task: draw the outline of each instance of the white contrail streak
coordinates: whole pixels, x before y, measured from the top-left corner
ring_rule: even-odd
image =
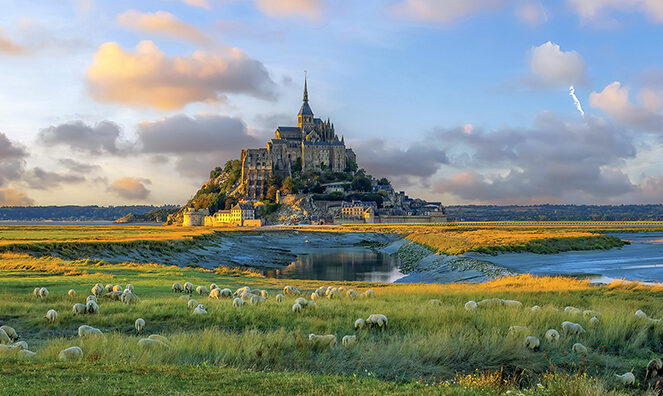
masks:
[[[575,105],[577,109],[580,113],[583,118],[585,114],[582,108],[582,106],[580,102],[575,94],[575,91],[574,86],[570,86],[569,90],[569,94],[572,98]]]

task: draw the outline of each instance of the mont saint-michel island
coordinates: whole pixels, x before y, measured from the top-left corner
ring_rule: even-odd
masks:
[[[4,0],[0,15],[0,395],[244,395],[663,396],[663,0],[383,0],[361,1],[303,0],[88,0],[32,1]]]

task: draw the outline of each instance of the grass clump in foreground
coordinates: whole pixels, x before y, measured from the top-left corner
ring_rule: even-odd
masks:
[[[616,383],[613,375],[631,371],[642,382],[648,360],[663,354],[663,325],[636,319],[633,314],[639,308],[655,319],[663,316],[663,288],[616,282],[606,287],[593,287],[586,281],[560,277],[534,277],[526,275],[503,278],[483,284],[381,284],[361,282],[335,282],[361,292],[370,287],[377,293],[376,299],[320,299],[316,309],[308,308],[298,315],[291,311],[294,296],[279,305],[273,297],[287,284],[300,288],[306,295],[327,282],[271,279],[254,276],[231,276],[195,269],[135,264],[109,265],[93,261],[70,261],[5,254],[0,255],[0,324],[12,325],[37,356],[28,362],[11,353],[0,355],[0,372],[15,374],[0,376],[0,387],[40,391],[58,386],[92,390],[109,389],[121,394],[131,383],[145,394],[163,388],[168,393],[192,393],[211,389],[213,384],[232,390],[229,380],[237,381],[237,393],[312,393],[331,389],[333,393],[409,393],[498,394],[510,389],[528,389],[529,394],[557,394],[555,389],[576,389],[571,394],[637,393],[637,388],[626,388]],[[230,300],[209,300],[205,295],[192,297],[207,306],[208,315],[192,316],[185,299],[169,290],[174,281],[208,286],[212,283],[235,290],[243,285],[268,290],[270,296],[264,304],[233,308]],[[131,306],[101,298],[99,314],[73,316],[71,305],[84,301],[93,284],[133,284],[140,301]],[[169,338],[169,349],[144,350],[138,347],[133,321],[140,317],[146,320],[146,334],[159,333]],[[356,345],[321,348],[308,342],[308,333],[338,335],[358,335]],[[542,335],[551,327],[559,330],[564,320],[580,323],[586,330],[584,335],[564,337],[558,344],[548,343]],[[464,302],[495,297],[522,301],[524,308],[499,307],[466,311]],[[354,330],[353,321],[379,312],[390,319],[386,331]],[[522,338],[507,335],[511,325],[527,326],[530,334],[541,338],[541,349],[533,352],[524,347]],[[56,363],[59,350],[76,345],[85,351],[83,363]],[[600,323],[593,328],[587,316],[564,313],[563,308],[568,305],[600,312]],[[78,338],[75,331],[82,323],[99,328],[106,334],[103,338]],[[47,287],[51,294],[43,301],[31,295],[34,287]],[[588,346],[588,356],[578,356],[570,351],[576,341]],[[50,324],[43,318],[49,308],[59,312],[58,322]],[[163,377],[164,385],[150,386],[151,380]],[[66,294],[71,287],[79,292],[73,299]],[[539,313],[529,310],[533,304],[543,307]],[[440,299],[441,305],[429,304],[429,299]],[[66,268],[63,273],[54,270],[59,266]],[[264,385],[250,388],[256,381]]]

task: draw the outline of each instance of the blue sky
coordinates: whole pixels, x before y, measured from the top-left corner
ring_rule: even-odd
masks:
[[[330,118],[359,156],[359,164],[378,177],[386,176],[409,194],[450,204],[465,203],[525,204],[534,203],[659,203],[663,197],[662,135],[663,131],[663,4],[655,0],[379,0],[359,1],[289,0],[207,0],[117,1],[85,0],[31,2],[4,0],[0,28],[0,204],[75,204],[182,203],[206,180],[209,169],[239,155],[241,147],[262,147],[279,124],[294,124],[300,104],[304,70],[308,70],[311,105],[317,116]],[[568,93],[572,84],[586,115],[580,115]]]

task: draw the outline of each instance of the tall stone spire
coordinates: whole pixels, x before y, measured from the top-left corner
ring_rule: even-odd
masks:
[[[307,84],[307,73],[305,70],[305,82],[303,98],[303,102],[308,103],[308,99]]]

